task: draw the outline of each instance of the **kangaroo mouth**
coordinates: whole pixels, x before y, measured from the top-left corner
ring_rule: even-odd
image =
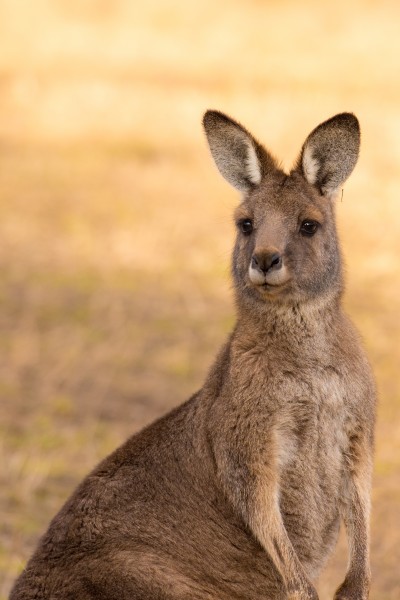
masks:
[[[281,283],[269,283],[267,280],[263,283],[253,286],[263,295],[277,295],[284,291],[288,289],[289,279]]]

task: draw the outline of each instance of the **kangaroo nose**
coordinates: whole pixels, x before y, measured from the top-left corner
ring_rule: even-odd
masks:
[[[278,252],[270,253],[261,252],[255,253],[252,257],[252,267],[260,271],[265,274],[270,271],[280,269],[282,265],[282,256]]]

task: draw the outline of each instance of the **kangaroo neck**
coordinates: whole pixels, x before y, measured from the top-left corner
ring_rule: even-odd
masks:
[[[262,348],[285,347],[288,351],[303,352],[307,354],[321,351],[325,347],[329,346],[335,338],[335,326],[341,313],[340,295],[322,297],[312,302],[293,304],[280,304],[276,302],[270,302],[260,306],[248,306],[238,303],[237,322],[233,335],[233,340],[245,349],[258,347]]]

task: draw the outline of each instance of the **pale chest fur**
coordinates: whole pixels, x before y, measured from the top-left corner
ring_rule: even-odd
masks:
[[[299,555],[313,573],[318,572],[336,540],[339,526],[339,508],[346,480],[346,462],[353,416],[350,409],[352,390],[346,376],[333,366],[315,364],[311,367],[303,370],[300,377],[287,372],[269,384],[278,393],[272,434],[275,441],[276,455],[280,484],[280,503],[283,518],[292,541]]]
[[[300,376],[287,371],[281,376],[274,378],[267,384],[268,394],[274,397],[274,433],[276,441],[277,459],[281,473],[295,461],[302,457],[309,462],[312,455],[317,462],[328,461],[331,469],[338,463],[347,447],[349,414],[348,409],[348,399],[351,393],[348,385],[341,373],[335,367],[314,365],[313,367],[303,370]]]

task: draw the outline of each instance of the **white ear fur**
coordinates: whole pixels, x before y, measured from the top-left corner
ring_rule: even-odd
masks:
[[[245,167],[247,172],[248,178],[254,185],[259,185],[262,177],[261,168],[260,162],[257,156],[257,154],[251,141],[249,139],[247,142],[247,158],[245,162]]]
[[[317,159],[313,155],[311,146],[306,146],[303,153],[302,162],[302,166],[304,175],[308,182],[312,185],[316,184],[318,172],[320,168],[320,165]]]

